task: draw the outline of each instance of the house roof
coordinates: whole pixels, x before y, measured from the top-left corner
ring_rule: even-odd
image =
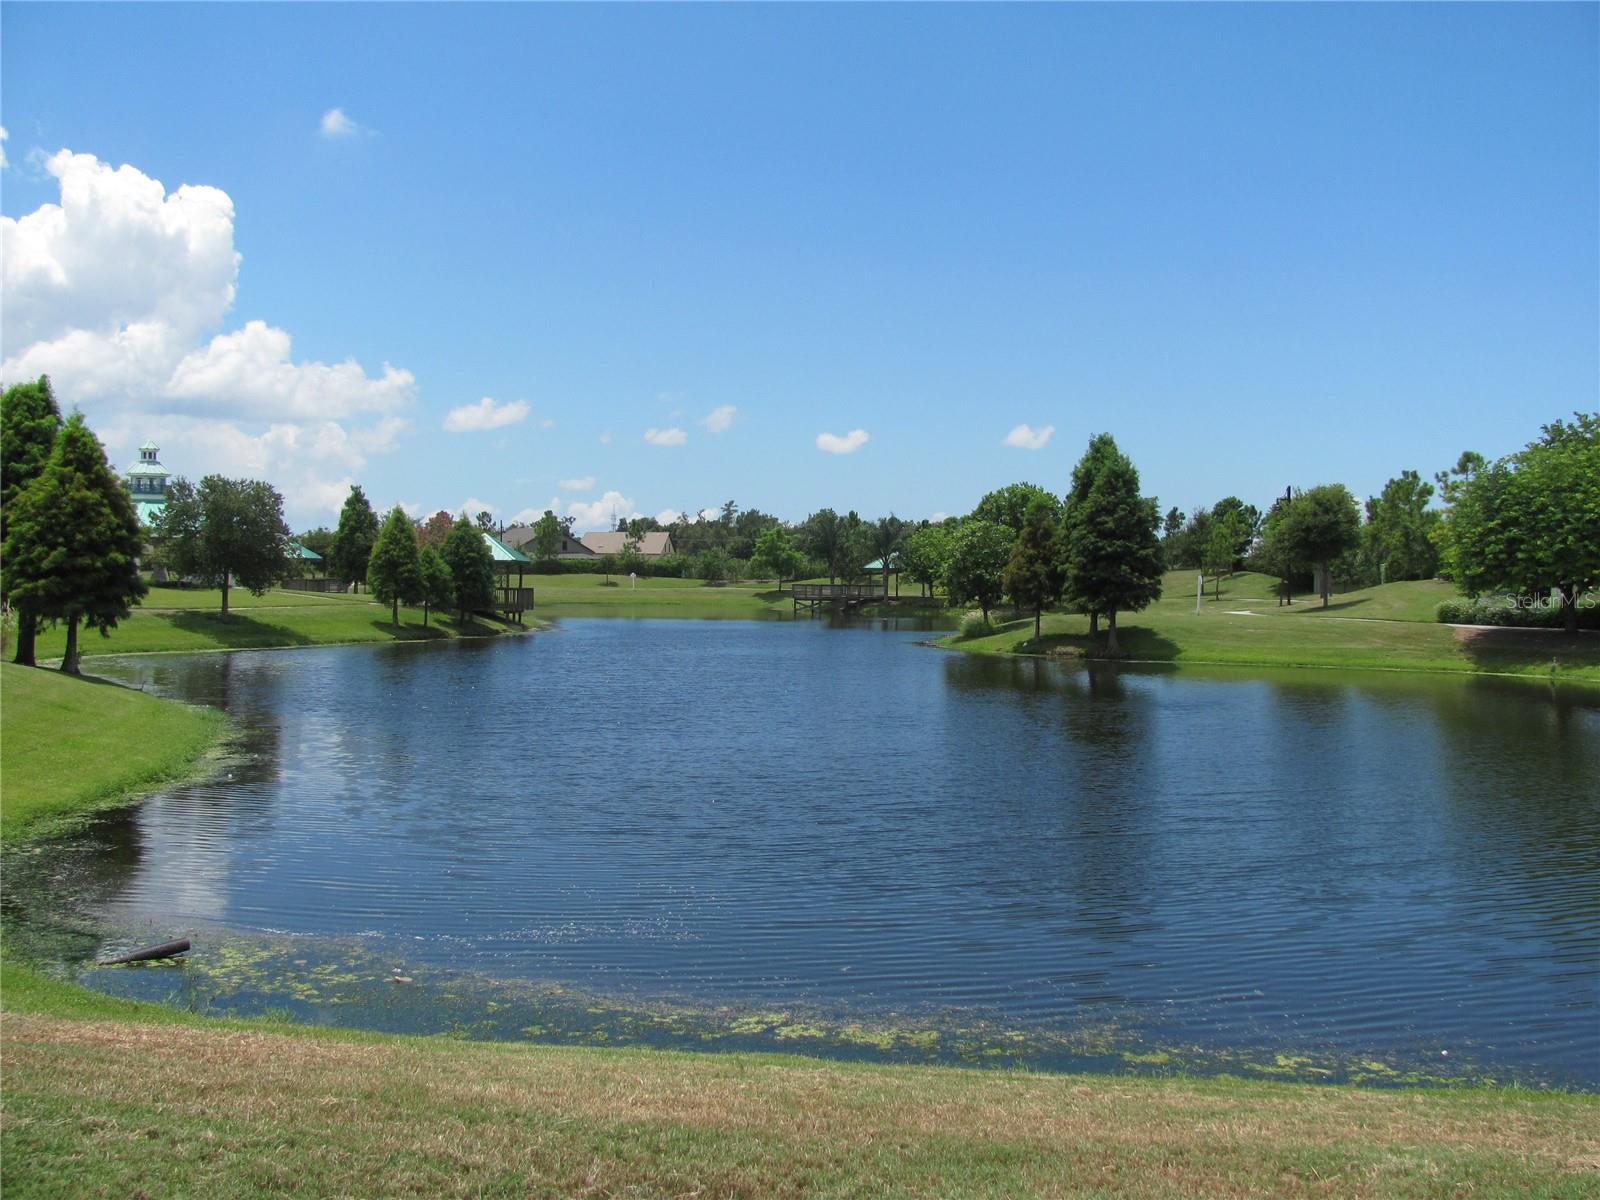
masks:
[[[567,557],[586,558],[593,556],[593,552],[575,536],[563,533],[560,537],[557,558]],[[534,526],[520,526],[505,530],[502,540],[512,548],[525,549],[533,544],[535,533]]]
[[[140,460],[128,468],[127,475],[132,476],[155,476],[166,477],[171,473],[157,462],[152,461]]]
[[[520,551],[508,546],[493,535],[485,531],[483,536],[490,549],[493,560],[498,563],[514,563],[531,564],[532,560]]]
[[[321,561],[324,557],[297,542],[291,540],[288,544],[290,555],[303,560],[314,561]]]
[[[164,511],[166,504],[165,498],[156,500],[135,500],[134,507],[136,515],[141,523],[148,528],[153,526],[155,518]]]
[[[623,553],[628,534],[618,531],[614,532],[597,532],[585,534],[581,540],[585,546],[597,555]],[[664,531],[644,533],[639,540],[638,550],[640,554],[647,557],[660,557],[672,552],[671,536]]]

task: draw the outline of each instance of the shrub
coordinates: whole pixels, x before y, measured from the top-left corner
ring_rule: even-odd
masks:
[[[968,639],[992,635],[995,631],[994,626],[978,612],[966,614],[961,623],[959,633],[961,638]]]
[[[1550,604],[1541,596],[1536,602],[1512,604],[1501,598],[1480,597],[1476,598],[1458,597],[1441,602],[1436,607],[1436,621],[1445,623],[1520,628],[1563,628],[1563,616],[1559,606]],[[1600,606],[1592,595],[1580,598],[1578,609],[1579,628],[1592,629],[1600,628]]]

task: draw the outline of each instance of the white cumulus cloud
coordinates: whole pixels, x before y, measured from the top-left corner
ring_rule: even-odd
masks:
[[[817,448],[828,453],[841,455],[853,453],[858,450],[870,440],[868,433],[862,429],[856,429],[841,437],[830,432],[820,433],[815,440]]]
[[[498,402],[487,396],[475,404],[461,405],[449,411],[442,426],[446,431],[457,433],[487,431],[518,423],[528,417],[529,405],[524,401]]]
[[[681,511],[671,508],[667,508],[656,514],[654,519],[660,524],[665,526],[674,524],[681,519],[683,515]]]
[[[700,422],[710,433],[719,434],[731,427],[735,419],[737,410],[735,405],[723,405],[714,409]]]
[[[587,491],[595,487],[595,476],[589,475],[577,478],[558,480],[560,489],[567,491]]]
[[[653,445],[667,447],[673,447],[683,445],[687,439],[687,435],[682,429],[675,427],[660,429],[651,427],[645,431],[644,440]]]
[[[499,512],[498,506],[490,502],[482,500],[475,496],[469,496],[451,510],[453,516],[465,516],[475,523],[478,513],[486,511],[493,515]]]
[[[411,372],[386,364],[373,376],[354,361],[332,364],[294,360],[290,332],[253,319],[227,334],[219,331],[236,300],[240,262],[234,243],[234,205],[225,191],[187,183],[172,191],[129,164],[115,168],[91,155],[61,149],[41,164],[59,183],[59,203],[48,203],[18,218],[0,217],[0,375],[9,380],[49,374],[64,408],[81,407],[120,463],[146,436],[156,436],[169,469],[194,477],[213,472],[265,477],[284,493],[289,513],[339,508],[351,477],[371,455],[389,452],[410,423],[400,414],[415,403],[416,385]]]
[[[1016,426],[1005,437],[1004,444],[1029,450],[1042,449],[1049,441],[1055,431],[1054,425],[1045,425],[1036,430],[1024,423]]]
[[[567,505],[566,514],[574,519],[574,529],[580,534],[595,531],[610,531],[618,518],[629,519],[644,515],[637,511],[633,501],[612,489],[593,502],[572,501]]]
[[[333,140],[353,137],[361,131],[361,126],[349,117],[341,107],[328,109],[323,115],[319,124],[319,132],[325,138]]]
[[[9,139],[8,131],[2,126],[0,126],[0,169],[10,166],[5,152],[4,143]]]

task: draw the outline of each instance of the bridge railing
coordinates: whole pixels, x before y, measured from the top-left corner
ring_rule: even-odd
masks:
[[[798,583],[791,586],[793,598],[797,601],[851,600],[863,600],[883,597],[882,585],[876,584],[824,584]]]

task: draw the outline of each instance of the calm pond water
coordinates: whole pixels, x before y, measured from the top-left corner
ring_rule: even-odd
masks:
[[[74,897],[70,957],[194,931],[198,954],[182,967],[82,971],[93,987],[237,1011],[282,1010],[306,1019],[500,1036],[771,1046],[844,1053],[1259,1070],[1311,1078],[1424,1079],[1452,1073],[1600,1088],[1600,700],[1507,682],[1302,672],[1227,675],[975,658],[918,645],[915,633],[863,624],[567,620],[551,632],[504,641],[125,659],[108,672],[167,694],[224,706],[250,733],[227,778],[170,792],[10,866],[7,923],[59,942],[61,897]]]

